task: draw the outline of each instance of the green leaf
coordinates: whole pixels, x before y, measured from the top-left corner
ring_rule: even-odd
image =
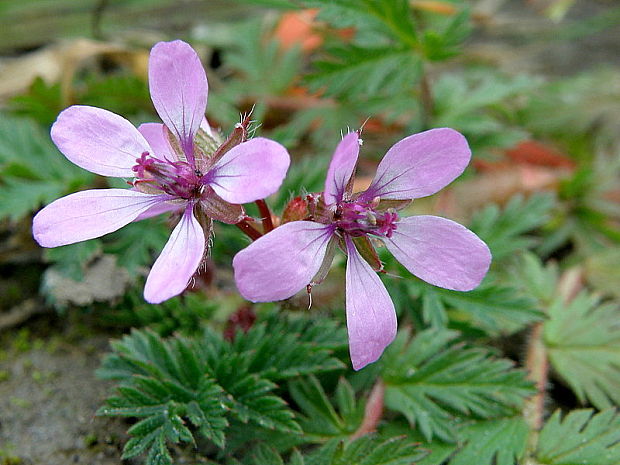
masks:
[[[405,88],[413,89],[416,79],[421,75],[421,61],[410,49],[393,47],[389,46],[368,48],[351,46],[344,48],[330,48],[330,61],[315,62],[317,71],[307,78],[313,89],[325,89],[327,95],[340,96],[349,98],[359,95],[389,94]]]
[[[304,5],[311,8],[320,8],[319,19],[330,23],[337,28],[356,27],[357,35],[368,38],[369,32],[376,33],[371,36],[378,40],[388,40],[413,47],[417,45],[417,39],[415,25],[408,0],[305,0]]]
[[[493,335],[514,333],[532,323],[543,319],[545,314],[536,308],[536,301],[527,295],[512,287],[493,285],[483,285],[469,292],[452,291],[435,287],[420,281],[413,281],[408,284],[409,291],[415,296],[422,295],[422,308],[424,321],[436,327],[445,326],[448,321],[448,316],[455,321],[469,321],[475,326]]]
[[[419,460],[426,455],[426,451],[420,449],[405,437],[396,437],[387,439],[371,435],[367,435],[350,442],[340,441],[333,439],[317,450],[312,452],[305,460],[305,465],[411,465],[411,463]]]
[[[539,435],[536,456],[538,463],[552,465],[617,465],[620,461],[620,415],[613,409],[609,409],[594,415],[592,410],[575,410],[566,415],[563,419],[559,410],[555,412],[545,425]]]
[[[10,117],[0,112],[0,177],[0,218],[20,219],[31,212],[65,194],[87,184],[94,177],[90,174],[70,163],[53,145],[48,134],[39,126],[27,119]]]
[[[515,125],[508,116],[514,114],[514,99],[528,94],[539,82],[522,74],[515,77],[501,75],[493,69],[481,68],[457,74],[444,73],[433,83],[434,111],[432,127],[450,127],[464,133],[475,156],[493,157],[498,148],[508,148],[527,137],[527,132]]]
[[[548,351],[551,364],[558,374],[567,382],[579,399],[583,402],[587,400],[601,409],[620,404],[620,325],[620,309],[617,303],[601,303],[599,297],[583,292],[566,305],[559,296],[548,309],[549,320],[544,323],[544,341]]]
[[[459,431],[459,439],[466,443],[450,460],[450,465],[515,465],[524,454],[529,430],[522,416],[479,422],[466,426]]]
[[[170,235],[170,229],[162,219],[147,219],[142,221],[131,223],[125,226],[121,229],[107,236],[103,242],[105,252],[118,256],[118,263],[132,273],[136,272],[138,268],[148,266],[153,261],[156,254],[160,252]]]
[[[45,126],[50,126],[55,120],[60,112],[63,108],[60,83],[49,84],[40,76],[34,80],[25,94],[20,95],[13,97],[10,101],[12,112],[17,115],[31,118]]]
[[[435,61],[444,60],[457,54],[464,40],[470,35],[472,28],[469,9],[465,7],[459,13],[449,16],[441,21],[439,15],[429,15],[429,18],[433,18],[432,25],[425,30],[421,39],[424,55],[428,60]]]
[[[252,372],[260,372],[264,376],[275,381],[311,374],[315,374],[344,368],[343,363],[331,356],[331,349],[346,347],[346,338],[343,328],[326,319],[322,320],[310,319],[287,320],[278,316],[274,316],[261,323],[255,324],[247,333],[238,335],[232,344],[232,350],[238,353],[247,352],[246,362]]]
[[[261,427],[284,432],[298,432],[302,430],[294,419],[293,412],[288,409],[284,400],[270,393],[277,387],[276,385],[267,380],[259,378],[255,375],[247,375],[230,384],[222,382],[223,387],[228,394],[227,401],[231,408],[231,413],[244,423],[250,421]]]
[[[126,444],[123,450],[122,459],[128,459],[144,453],[148,450],[146,465],[167,464],[172,464],[172,459],[166,446],[166,439],[176,443],[180,441],[189,442],[193,439],[188,429],[184,426],[180,417],[174,413],[175,409],[173,404],[169,404],[159,415],[147,418],[140,421],[129,429],[128,433],[134,436]]]
[[[540,193],[531,196],[527,199],[520,195],[513,196],[503,209],[495,205],[489,205],[475,215],[470,224],[471,230],[477,233],[487,244],[491,250],[494,262],[510,256],[517,252],[530,248],[536,244],[536,240],[524,234],[534,230],[545,224],[549,220],[550,212],[556,202],[552,194]]]
[[[166,444],[183,442],[188,443],[194,442],[193,434],[184,424],[183,417],[187,418],[205,438],[211,440],[220,447],[224,447],[224,430],[228,426],[222,388],[208,374],[205,364],[194,357],[191,342],[184,340],[164,341],[152,332],[133,331],[131,335],[113,344],[117,354],[108,355],[98,373],[100,377],[120,380],[116,395],[107,400],[107,406],[99,409],[98,415],[139,417],[143,419],[127,430],[134,437],[125,445],[124,458],[136,456],[148,450],[147,464],[172,463]]]
[[[288,319],[279,315],[258,322],[246,333],[238,332],[231,343],[209,328],[198,336],[163,339],[154,332],[133,330],[130,335],[112,343],[114,352],[106,357],[97,373],[100,377],[119,381],[116,392],[99,411],[99,415],[139,417],[143,419],[129,433],[150,442],[148,446],[133,440],[130,451],[149,451],[149,457],[167,460],[160,448],[162,436],[164,443],[193,442],[193,433],[182,424],[183,419],[189,420],[202,436],[222,448],[225,444],[225,434],[231,421],[245,423],[245,430],[237,430],[242,436],[233,439],[235,449],[251,439],[255,430],[285,433],[292,436],[301,431],[292,411],[277,393],[278,386],[272,381],[295,378],[303,374],[321,373],[342,368],[342,363],[331,355],[333,350],[344,346],[346,339],[342,328],[330,321],[305,318]],[[340,394],[340,401],[349,406],[352,401],[343,390]],[[174,415],[162,423],[161,416],[173,411]],[[157,426],[159,433],[154,436],[152,432]]]
[[[452,343],[458,333],[439,329],[430,329],[421,332],[409,342],[407,332],[401,332],[384,358],[383,376],[386,384],[385,403],[388,408],[401,412],[429,441],[435,436],[450,443],[456,439],[455,425],[460,420],[468,418],[497,418],[511,414],[521,407],[524,398],[533,393],[532,384],[526,380],[524,371],[514,369],[512,361],[492,358],[489,351],[482,348],[469,348]]]
[[[338,414],[317,378],[309,377],[308,379],[298,380],[289,383],[289,390],[293,399],[304,415],[300,420],[300,425],[309,440],[320,442],[328,438],[347,438],[358,429],[363,417],[363,405],[356,405],[354,393],[350,385],[344,378],[340,378],[336,391],[336,400],[340,413]]]
[[[254,449],[250,455],[252,458],[254,465],[284,465],[284,462],[276,450],[260,442]]]
[[[103,77],[99,74],[89,75],[85,80],[86,90],[80,97],[80,103],[105,109],[121,115],[134,115],[138,114],[144,117],[153,114],[153,108],[147,84],[145,80],[130,74],[118,73],[120,74],[108,75]]]

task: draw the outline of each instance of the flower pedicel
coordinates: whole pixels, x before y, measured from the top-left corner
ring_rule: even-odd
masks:
[[[51,129],[52,139],[63,154],[76,165],[99,175],[134,179],[131,189],[97,189],[78,192],[56,200],[40,211],[33,220],[33,236],[43,247],[56,247],[95,238],[114,231],[131,222],[166,212],[178,211],[181,218],[151,270],[146,282],[144,296],[148,302],[159,303],[181,293],[203,260],[213,219],[229,223],[237,223],[245,216],[241,204],[255,201],[274,193],[280,186],[290,163],[288,152],[280,144],[262,137],[218,146],[204,115],[206,109],[208,86],[205,72],[195,51],[182,41],[156,43],[151,52],[149,63],[149,86],[153,103],[164,124],[150,123],[141,125],[138,129],[122,117],[106,110],[87,106],[72,106],[61,113]]]
[[[377,360],[396,335],[397,322],[394,306],[384,286],[375,272],[381,270],[381,265],[369,238],[380,239],[395,257],[414,275],[434,285],[458,291],[467,291],[477,287],[488,270],[492,256],[485,243],[465,227],[448,219],[425,215],[401,218],[397,211],[412,200],[436,193],[461,174],[470,161],[471,153],[465,138],[453,129],[440,128],[409,136],[392,146],[379,165],[374,179],[366,192],[352,193],[353,178],[361,143],[358,132],[347,133],[336,149],[328,170],[323,195],[310,204],[305,220],[288,222],[257,240],[235,256],[233,263],[238,289],[245,298],[255,302],[287,299],[305,287],[321,281],[328,270],[338,244],[347,253],[346,286],[346,311],[350,353],[353,367],[357,370]]]

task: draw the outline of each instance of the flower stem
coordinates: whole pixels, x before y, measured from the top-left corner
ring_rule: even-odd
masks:
[[[529,377],[535,384],[537,393],[527,401],[524,408],[524,416],[531,430],[537,431],[541,428],[543,420],[545,394],[548,375],[548,361],[546,348],[543,339],[543,333],[544,327],[542,321],[535,324],[531,331],[530,338],[528,343],[526,361],[526,368],[529,373]]]
[[[422,106],[423,111],[422,118],[422,122],[424,126],[424,129],[428,129],[432,122],[432,118],[434,111],[434,104],[431,86],[428,77],[427,73],[423,71],[420,80],[420,95]]]
[[[548,355],[544,340],[544,322],[539,322],[533,326],[528,344],[525,364],[531,380],[535,383],[537,393],[525,402],[523,414],[530,429],[527,448],[529,458],[525,465],[536,464],[533,459],[538,443],[539,431],[543,426],[546,389],[548,381],[549,365]],[[556,295],[567,304],[575,297],[583,285],[582,278],[582,270],[576,267],[567,270],[561,275],[557,285]]]
[[[385,388],[383,381],[379,378],[373,387],[371,391],[367,402],[365,408],[364,416],[361,424],[357,430],[352,434],[350,439],[355,439],[367,434],[375,431],[383,413]]]
[[[245,218],[239,222],[235,224],[241,231],[254,241],[263,235],[251,225],[248,218]]]
[[[271,212],[268,206],[264,200],[260,199],[255,201],[260,213],[262,221],[263,229],[263,233],[266,234],[274,229]]]

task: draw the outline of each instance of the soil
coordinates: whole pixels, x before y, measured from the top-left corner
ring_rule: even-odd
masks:
[[[101,354],[108,349],[108,339],[104,336],[88,337],[72,345],[57,338],[44,342],[40,340],[30,341],[23,331],[16,338],[19,342],[4,349],[0,370],[0,464],[28,464],[62,465],[73,464],[110,465],[120,463],[120,450],[127,437],[125,433],[126,426],[117,420],[95,417],[94,413],[103,402],[111,384],[95,379],[94,370],[99,366]]]

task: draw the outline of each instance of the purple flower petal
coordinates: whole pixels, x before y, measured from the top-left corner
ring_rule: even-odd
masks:
[[[144,297],[147,302],[157,304],[182,293],[187,287],[190,280],[196,271],[202,260],[205,248],[205,235],[198,221],[193,215],[191,206],[186,209],[181,219],[173,231],[167,243],[151,269],[146,282],[144,292]]]
[[[227,202],[239,204],[246,203],[265,198],[277,191],[283,180],[290,163],[290,158],[288,152],[280,143],[264,138],[255,138],[234,147],[223,155],[215,164],[207,176],[208,182],[217,194]]]
[[[351,178],[355,169],[359,153],[360,143],[359,145],[360,138],[358,132],[353,132],[346,135],[338,145],[334,153],[328,169],[325,184],[324,194],[325,204],[330,205],[342,200],[347,184]]]
[[[33,234],[36,241],[43,247],[56,247],[99,237],[114,231],[131,222],[143,212],[163,201],[161,196],[156,196],[125,189],[99,189],[78,192],[56,200],[41,210],[33,219]]]
[[[193,162],[193,139],[202,121],[206,109],[208,86],[206,75],[199,58],[195,51],[185,42],[178,40],[170,42],[161,42],[156,44],[151,51],[149,63],[149,84],[152,101],[159,115],[164,123],[178,138],[189,162]]]
[[[236,283],[242,297],[254,302],[262,302],[280,300],[290,297],[309,284],[320,268],[327,250],[328,244],[333,235],[333,228],[322,224],[304,221],[295,221],[283,225],[255,241],[235,256],[233,262]]]
[[[135,173],[131,170],[143,152],[152,152],[147,142],[137,129],[128,121],[122,117],[106,110],[88,106],[72,106],[61,112],[51,129],[51,138],[62,153],[73,163],[87,170],[100,175],[118,177],[133,177]]]
[[[400,220],[391,238],[383,238],[387,247],[394,256],[399,261],[415,276],[434,285],[448,289],[468,292],[478,286],[488,271],[491,260],[491,254],[486,244],[475,234],[463,226],[450,220],[434,216],[414,216]]]
[[[138,129],[150,146],[152,150],[152,155],[161,160],[176,161],[178,158],[174,152],[166,136],[164,124],[159,123],[144,123],[139,126]]]
[[[369,201],[378,196],[382,198],[395,199],[414,199],[431,195],[435,193],[450,183],[464,171],[471,158],[471,152],[464,136],[454,130],[447,128],[437,128],[410,136],[398,142],[392,146],[378,166],[376,175],[369,189],[362,195],[363,199]]]
[[[346,274],[346,305],[347,327],[349,338],[349,347],[353,368],[358,370],[375,361],[380,357],[384,350],[395,338],[397,330],[397,323],[395,309],[391,299],[379,277],[357,251],[351,239],[346,237],[346,243],[348,255]]]
[[[165,201],[156,204],[151,207],[147,210],[143,212],[139,215],[133,220],[135,222],[161,215],[162,214],[176,212],[183,209],[186,206],[178,201],[174,203]]]

